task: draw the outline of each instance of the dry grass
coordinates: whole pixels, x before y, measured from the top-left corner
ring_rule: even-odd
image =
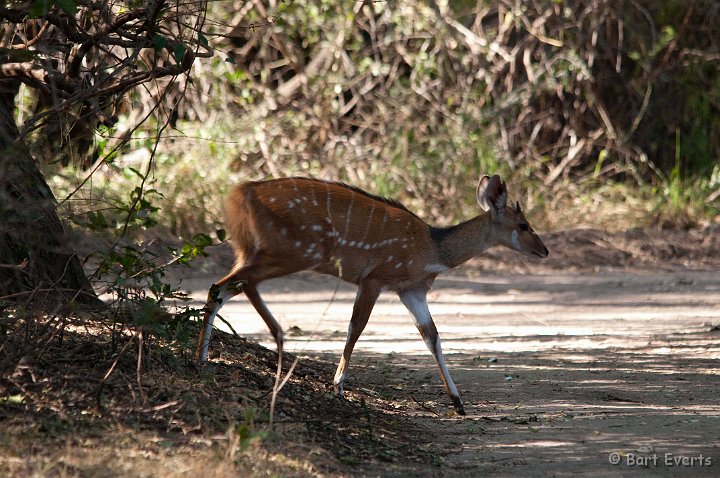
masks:
[[[401,418],[387,412],[379,399],[351,391],[349,401],[337,400],[328,390],[332,365],[304,359],[278,398],[273,430],[269,429],[267,413],[277,354],[249,342],[219,333],[214,345],[213,365],[199,371],[180,348],[155,345],[144,352],[144,363],[137,369],[137,341],[133,334],[127,334],[114,354],[107,334],[93,326],[65,327],[61,334],[55,334],[42,351],[29,350],[4,374],[0,384],[0,422],[4,431],[0,444],[0,476],[106,477],[111,476],[319,476],[340,470],[399,458],[427,461],[416,446],[417,440],[408,440],[398,431],[407,429]],[[3,346],[6,351],[23,348],[17,341],[36,337],[40,330],[20,319],[11,324]]]

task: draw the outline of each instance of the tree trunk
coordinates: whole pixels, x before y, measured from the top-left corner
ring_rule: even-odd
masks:
[[[33,299],[35,303],[52,307],[72,301],[97,306],[101,304],[84,273],[78,258],[73,252],[56,211],[56,201],[43,176],[26,147],[19,139],[19,131],[14,119],[14,99],[18,90],[17,85],[6,85],[0,85],[0,300],[12,299],[21,302]]]

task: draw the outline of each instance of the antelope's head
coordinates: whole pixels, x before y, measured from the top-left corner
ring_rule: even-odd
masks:
[[[514,207],[506,205],[508,195],[506,186],[497,175],[490,177],[486,175],[479,180],[476,193],[478,203],[483,210],[490,213],[492,223],[493,239],[498,243],[530,257],[543,258],[547,257],[549,252],[545,245],[529,224],[524,215],[517,201]]]

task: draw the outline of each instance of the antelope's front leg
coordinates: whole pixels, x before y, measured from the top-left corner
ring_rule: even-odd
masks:
[[[339,397],[344,397],[344,383],[346,376],[346,370],[355,345],[366,326],[375,303],[380,293],[380,288],[373,284],[361,283],[358,290],[355,301],[352,315],[348,330],[348,334],[344,350],[337,369],[333,382],[335,394]]]
[[[407,308],[413,317],[416,325],[428,348],[432,354],[439,368],[441,376],[447,392],[454,405],[456,412],[460,415],[466,415],[463,404],[460,398],[458,390],[449,373],[442,354],[440,338],[435,325],[430,314],[426,297],[426,291],[422,290],[412,290],[400,293],[400,299]]]

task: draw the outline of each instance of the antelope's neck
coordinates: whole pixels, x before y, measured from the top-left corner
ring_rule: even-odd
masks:
[[[459,224],[444,228],[438,228],[430,226],[430,233],[435,243],[438,253],[438,257],[441,263],[449,268],[458,266],[494,245],[492,237],[490,224],[491,214],[484,214]]]

